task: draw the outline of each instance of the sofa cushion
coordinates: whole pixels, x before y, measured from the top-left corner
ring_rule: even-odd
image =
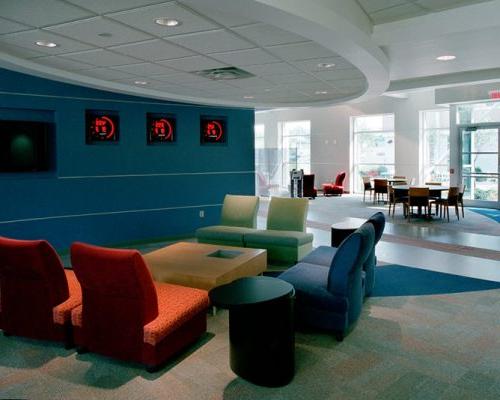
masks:
[[[305,232],[307,212],[308,210],[309,200],[305,198],[292,198],[272,197],[269,206],[267,221],[267,230],[273,230],[292,231]]]
[[[319,265],[300,262],[293,267],[281,274],[279,278],[288,282],[294,286],[296,293],[297,301],[301,306],[312,307],[317,309],[321,309],[338,313],[345,313],[348,308],[348,300],[342,296],[336,296],[329,292],[327,288],[329,269]]]
[[[255,232],[255,229],[241,227],[231,226],[217,225],[200,228],[196,230],[196,238],[201,239],[218,241],[239,242],[243,245],[243,238],[245,234],[249,234]]]
[[[338,248],[327,246],[320,246],[314,250],[301,260],[303,261],[301,262],[320,265],[327,267],[329,267]]]
[[[313,242],[313,234],[308,233],[292,231],[270,230],[258,230],[250,233],[245,233],[244,238],[245,243],[258,244],[267,245],[265,244],[280,246],[296,247]]]
[[[229,195],[229,194],[225,196],[221,216],[221,221],[220,225],[252,228],[256,228],[256,220],[259,201],[259,196]]]

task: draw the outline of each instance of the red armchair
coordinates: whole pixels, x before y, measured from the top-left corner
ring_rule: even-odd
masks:
[[[324,196],[329,195],[340,195],[340,196],[344,193],[344,189],[343,184],[346,174],[346,172],[342,171],[344,172],[339,173],[336,178],[335,183],[326,183],[322,185],[323,189],[323,194]]]
[[[149,372],[156,371],[163,362],[189,344],[193,342],[206,331],[206,312],[209,305],[208,295],[206,291],[169,284],[153,282],[151,275],[140,253],[135,250],[124,250],[110,249],[78,243],[74,243],[71,248],[72,263],[83,290],[83,301],[81,306],[72,311],[72,321],[75,331],[75,340],[80,352],[89,351],[125,360],[138,362],[146,365]]]
[[[74,308],[81,304],[81,289],[73,271],[64,268],[59,257],[53,248],[46,240],[17,240],[0,237],[0,285],[1,323],[5,335],[15,335],[44,340],[64,341],[67,348],[72,347],[71,313]]]

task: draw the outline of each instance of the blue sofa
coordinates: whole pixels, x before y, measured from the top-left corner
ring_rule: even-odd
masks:
[[[375,232],[375,236],[374,245],[368,257],[363,264],[363,270],[365,286],[365,296],[367,297],[371,295],[375,282],[375,269],[377,261],[375,251],[375,247],[381,238],[385,227],[385,215],[381,212],[377,212],[370,217],[367,221],[373,225]],[[326,246],[319,246],[302,260],[302,262],[320,265],[327,267],[331,265],[332,260],[338,249],[334,247]]]
[[[365,294],[363,266],[373,250],[375,237],[375,230],[372,223],[367,222],[358,229],[341,243],[334,253],[328,268],[323,265],[308,262],[304,260],[283,273],[278,277],[294,285],[296,292],[296,320],[299,326],[304,325],[327,330],[334,333],[338,341],[343,340],[344,336],[350,331],[360,315]],[[314,262],[316,250],[307,259]]]

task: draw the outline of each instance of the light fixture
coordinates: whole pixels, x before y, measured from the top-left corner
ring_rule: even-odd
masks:
[[[39,41],[37,41],[34,43],[38,46],[44,47],[53,48],[58,46],[59,45],[53,42],[42,40]]]
[[[179,20],[174,19],[166,17],[159,17],[161,18],[156,18],[154,21],[156,24],[169,27],[176,27],[182,24]]]
[[[97,36],[101,37],[108,38],[112,37],[112,34],[108,32],[101,32],[103,33],[98,33]]]
[[[318,95],[324,95],[329,93],[326,91],[316,91],[315,94]]]
[[[444,55],[437,57],[436,60],[441,61],[451,61],[456,59],[456,56],[452,55]]]
[[[318,68],[327,69],[335,67],[335,64],[333,63],[320,63],[316,66],[320,67]]]
[[[134,84],[139,85],[147,85],[148,83],[147,81],[139,80],[135,81],[134,80]]]
[[[266,92],[271,92],[272,90],[273,89],[267,88],[263,90]]]
[[[246,95],[248,96],[244,96],[244,99],[254,99],[254,96],[252,96]]]

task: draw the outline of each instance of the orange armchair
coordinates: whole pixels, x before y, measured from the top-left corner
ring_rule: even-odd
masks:
[[[0,237],[0,269],[1,325],[5,335],[15,335],[44,340],[64,341],[67,348],[72,347],[71,313],[74,308],[81,304],[81,288],[72,270],[64,269],[59,257],[53,248],[46,240],[18,240]]]
[[[72,321],[75,331],[75,340],[80,352],[89,351],[124,360],[135,361],[146,365],[149,372],[155,371],[170,357],[195,340],[206,331],[206,312],[209,305],[208,295],[206,291],[169,284],[153,282],[151,275],[140,253],[135,250],[109,249],[75,242],[71,248],[71,258],[76,275],[82,286],[83,301],[81,306],[72,311]]]

